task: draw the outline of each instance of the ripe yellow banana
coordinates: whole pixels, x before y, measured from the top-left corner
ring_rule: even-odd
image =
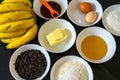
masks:
[[[0,40],[4,43],[11,43],[13,41],[17,40],[23,36],[24,35],[16,37],[15,37],[2,39]]]
[[[15,40],[7,45],[6,48],[11,49],[17,48],[20,47],[20,46],[25,44],[29,42],[35,38],[36,37],[38,28],[36,24],[34,24],[22,37],[16,40]]]
[[[25,4],[27,6],[32,7],[32,3],[28,0],[5,0],[1,3],[12,2],[21,2]]]
[[[0,14],[0,24],[11,22],[20,20],[27,19],[33,17],[32,13],[27,11],[15,11],[11,12],[5,13]]]
[[[27,30],[28,29],[24,29],[22,30],[17,31],[13,32],[5,33],[0,33],[0,39],[7,38],[16,37],[24,34]]]
[[[27,6],[23,3],[14,2],[10,2],[8,3],[1,3],[0,6],[0,13],[2,13],[14,11],[31,11],[31,8]]]
[[[9,32],[16,31],[21,29],[25,29],[31,27],[35,22],[33,18],[30,19],[22,20],[14,22],[7,23],[0,25],[0,32]]]

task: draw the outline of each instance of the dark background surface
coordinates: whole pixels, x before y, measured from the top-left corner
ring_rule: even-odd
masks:
[[[94,80],[120,80],[120,37],[114,36],[114,37],[116,41],[117,47],[115,55],[107,62],[100,64],[95,64],[87,62],[90,64],[90,65],[93,71],[94,76]],[[9,50],[5,48],[5,44],[4,44],[0,42],[0,80],[14,80],[9,71],[9,62],[10,58],[14,51],[15,50]],[[51,67],[52,67],[55,62],[60,58],[67,55],[76,55],[80,57],[80,56],[77,51],[76,48],[75,43],[72,48],[65,52],[61,54],[55,54],[49,53],[51,60]],[[111,5],[116,4],[120,4],[120,0],[98,0],[102,6],[104,10]],[[73,23],[69,20],[66,13],[61,17],[59,18],[65,19],[71,22],[74,26],[76,30],[77,34],[77,36],[79,32],[83,29],[85,28],[79,27]],[[37,23],[39,27],[39,29],[41,25],[45,22],[47,21],[45,19],[44,21],[41,17],[40,19],[37,15]],[[51,68],[50,69],[49,72],[45,78],[42,80],[50,80],[50,74]],[[99,21],[95,26],[103,27],[104,29],[103,23],[102,25],[102,21]],[[38,42],[37,35],[36,38],[32,41],[29,43],[39,44]],[[68,0],[69,3],[72,0]],[[0,0],[1,3],[2,0]],[[31,0],[32,2],[34,1],[32,0]]]

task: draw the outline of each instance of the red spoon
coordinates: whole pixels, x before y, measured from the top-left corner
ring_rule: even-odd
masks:
[[[43,5],[50,11],[52,17],[54,18],[60,15],[60,14],[49,5],[46,0],[40,0]]]

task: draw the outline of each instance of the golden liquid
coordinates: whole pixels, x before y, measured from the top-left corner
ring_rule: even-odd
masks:
[[[101,38],[97,36],[90,36],[86,38],[82,41],[81,48],[81,49],[84,55],[88,58],[94,60],[98,60],[102,58],[106,55],[107,51],[107,45],[105,41]]]

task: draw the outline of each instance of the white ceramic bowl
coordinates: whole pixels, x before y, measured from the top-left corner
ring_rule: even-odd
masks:
[[[93,26],[94,27],[90,27],[85,29],[80,32],[77,38],[76,42],[76,46],[79,53],[83,58],[90,62],[95,63],[102,63],[107,61],[111,59],[115,53],[116,49],[116,43],[114,38],[109,32],[102,28]],[[101,37],[106,43],[108,48],[106,55],[101,59],[99,60],[93,60],[88,58],[82,53],[81,46],[80,46],[82,42],[86,37],[91,36],[94,35]]]
[[[68,6],[67,13],[68,16],[71,21],[77,25],[83,27],[85,27],[93,25],[100,21],[101,17],[102,19],[103,10],[101,4],[96,0],[72,0],[69,4]],[[85,16],[86,14],[80,11],[79,6],[81,2],[87,2],[91,3],[94,9],[93,11],[97,12],[98,17],[97,18],[97,19],[94,23],[88,24],[85,19]]]
[[[105,9],[102,17],[102,22],[105,28],[113,34],[117,36],[120,36],[120,26],[117,25],[115,29],[114,28],[113,26],[111,26],[111,24],[110,24],[107,22],[108,14],[110,16],[110,13],[112,13],[113,11],[119,11],[119,13],[118,14],[120,14],[120,5],[119,4],[116,4],[116,5],[112,5]],[[118,22],[119,23],[119,20],[120,20],[120,15],[118,16],[113,15],[111,16],[112,19],[110,19],[111,21],[114,22],[114,21],[112,21],[113,20],[113,17],[116,17],[119,18],[119,20],[118,19],[116,19]],[[115,23],[112,23],[112,25]],[[120,25],[120,24],[119,24]]]
[[[67,56],[63,57],[56,61],[51,70],[50,76],[50,80],[55,80],[56,75],[55,77],[55,75],[57,71],[58,69],[59,71],[60,66],[66,62],[70,61],[71,60],[75,60],[83,64],[86,68],[88,72],[88,80],[93,80],[93,73],[91,68],[89,64],[83,59],[77,56],[74,56],[70,55],[72,56]],[[69,69],[68,68],[68,70],[69,70]]]
[[[40,7],[42,6],[42,2],[41,4],[40,0],[34,0],[33,4],[33,8],[36,14],[40,17],[44,19],[49,20],[53,18],[47,18],[43,17],[41,13],[40,12]],[[54,1],[58,3],[58,5],[59,3],[62,9],[61,14],[57,17],[55,18],[57,18],[63,15],[67,9],[68,3],[68,1],[66,0],[45,0],[48,1]]]
[[[43,24],[40,29],[38,34],[38,38],[39,42],[41,45],[42,46],[47,50],[50,52],[55,53],[60,53],[66,51],[71,48],[74,43],[76,39],[76,32],[72,24],[67,21],[63,19],[53,19],[51,20],[50,20]],[[51,32],[55,30],[57,28],[62,28],[66,29],[67,35],[68,33],[68,38],[61,43],[55,46],[56,47],[51,47],[48,42],[46,38],[46,34],[47,35]]]
[[[26,51],[26,50],[35,49],[40,50],[45,56],[47,62],[47,66],[43,74],[38,78],[35,80],[42,80],[47,74],[50,68],[50,58],[47,51],[42,47],[38,45],[34,44],[26,44],[28,45],[24,45],[19,48],[15,51],[11,57],[9,64],[9,67],[11,75],[13,76],[15,80],[26,80],[22,78],[21,78],[16,71],[15,68],[14,64],[16,60],[18,55],[20,55],[20,53]]]

